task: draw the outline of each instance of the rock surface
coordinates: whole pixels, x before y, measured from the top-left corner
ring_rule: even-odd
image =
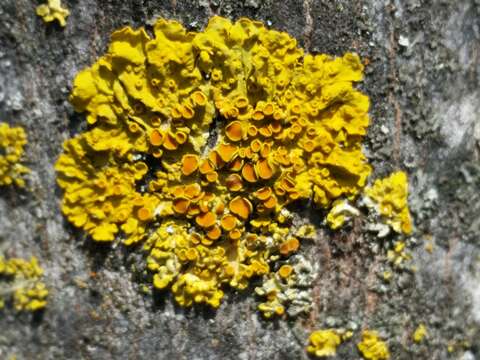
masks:
[[[0,4],[0,120],[25,127],[29,135],[28,164],[32,170],[29,190],[21,191],[12,187],[0,189],[0,248],[10,256],[38,256],[45,269],[50,293],[49,304],[44,314],[16,314],[9,308],[0,313],[0,358],[35,359],[308,359],[304,349],[310,332],[318,328],[341,327],[356,329],[353,339],[338,348],[337,359],[359,359],[356,345],[362,328],[377,329],[389,345],[392,359],[480,359],[480,2],[476,0],[361,0],[357,1],[335,0],[149,0],[62,0],[71,12],[65,30],[54,24],[46,25],[34,12],[40,1],[4,0]],[[264,321],[255,309],[257,302],[250,289],[241,293],[227,292],[227,298],[217,312],[201,308],[186,310],[176,306],[169,295],[142,296],[139,283],[130,270],[138,260],[121,246],[106,247],[93,244],[64,220],[58,208],[61,194],[55,183],[54,163],[61,150],[62,142],[85,126],[83,115],[75,114],[67,99],[74,75],[105,52],[111,31],[124,25],[149,26],[157,17],[176,18],[189,28],[200,31],[214,13],[234,19],[244,16],[261,20],[273,28],[291,33],[307,51],[338,55],[355,50],[367,63],[365,80],[359,87],[372,98],[371,123],[365,150],[379,177],[397,169],[407,170],[410,180],[410,201],[416,227],[416,244],[411,247],[417,272],[397,271],[389,284],[379,280],[376,274],[384,267],[384,243],[375,244],[369,234],[351,230],[336,234],[320,229],[314,243],[304,248],[309,257],[319,265],[320,272],[315,284],[315,306],[309,317],[292,320]],[[427,340],[414,345],[410,336],[420,322],[428,326]]]

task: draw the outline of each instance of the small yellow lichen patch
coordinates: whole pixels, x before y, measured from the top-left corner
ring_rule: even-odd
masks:
[[[42,17],[43,21],[48,23],[57,20],[63,28],[66,24],[66,18],[70,15],[69,10],[61,6],[61,0],[48,0],[48,4],[42,4],[37,7],[36,12],[38,16]]]
[[[334,230],[340,228],[346,221],[355,216],[358,216],[360,213],[357,209],[352,206],[345,200],[336,200],[333,205],[328,214],[326,219],[328,224],[330,228]]]
[[[34,256],[28,261],[18,258],[6,259],[0,255],[0,303],[3,305],[5,301],[1,296],[7,294],[12,294],[14,308],[18,311],[34,311],[42,309],[46,306],[47,302],[48,291],[45,285],[41,280],[43,274],[43,270],[39,265],[37,260]]]
[[[378,212],[384,219],[386,223],[392,227],[395,232],[409,235],[412,231],[412,223],[408,207],[408,181],[407,176],[403,171],[398,171],[383,179],[377,179],[374,183],[372,187],[365,188],[365,199],[368,206]]]
[[[400,266],[402,263],[411,259],[411,255],[407,252],[405,250],[405,245],[406,245],[404,241],[398,241],[394,244],[393,249],[387,250],[387,257],[388,261],[392,263],[395,266]]]
[[[312,333],[309,338],[310,343],[307,348],[307,352],[317,357],[326,357],[335,356],[337,347],[345,340],[351,337],[351,332],[341,331],[334,329],[329,329],[325,330],[317,330]]]
[[[27,142],[26,135],[24,129],[20,127],[12,128],[5,123],[0,123],[0,186],[14,184],[20,187],[25,187],[25,181],[22,176],[30,171],[30,170],[20,163],[24,153],[24,147]]]
[[[380,339],[378,334],[376,331],[364,330],[362,334],[362,340],[357,346],[359,350],[362,354],[365,359],[372,360],[384,360],[389,359],[390,355],[388,348],[386,343]]]
[[[427,334],[427,329],[425,325],[424,324],[420,324],[416,329],[414,333],[413,334],[413,340],[417,343],[421,343]]]

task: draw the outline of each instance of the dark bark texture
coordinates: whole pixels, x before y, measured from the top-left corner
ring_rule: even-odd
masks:
[[[0,237],[2,249],[10,256],[37,256],[44,267],[50,292],[49,303],[43,314],[17,314],[10,308],[0,313],[0,359],[46,359],[308,359],[305,348],[310,331],[323,327],[348,327],[356,330],[352,339],[339,346],[336,359],[360,359],[356,346],[362,327],[378,330],[388,343],[392,359],[480,359],[480,2],[476,0],[87,0],[62,0],[71,13],[64,30],[55,24],[46,25],[34,12],[40,0],[1,0],[0,5],[0,120],[25,127],[28,133],[27,164],[32,170],[27,191],[8,186],[0,189]],[[203,308],[183,309],[175,305],[170,295],[144,296],[139,289],[141,284],[132,271],[138,258],[120,246],[105,247],[94,244],[65,221],[59,209],[61,193],[56,185],[53,165],[62,149],[62,142],[85,127],[84,115],[75,114],[67,98],[76,72],[93,63],[106,49],[111,32],[125,25],[149,27],[157,17],[177,19],[190,29],[201,30],[214,13],[234,19],[245,15],[292,34],[309,52],[339,55],[353,50],[369,62],[360,88],[371,97],[371,124],[364,149],[375,168],[375,176],[384,176],[396,169],[406,170],[410,180],[410,206],[414,217],[416,246],[411,249],[417,272],[396,272],[390,284],[380,281],[376,275],[385,265],[385,244],[375,242],[369,234],[353,229],[334,234],[325,230],[303,251],[320,266],[315,286],[315,304],[311,315],[291,320],[265,321],[255,309],[257,303],[252,288],[240,293],[228,292],[225,300],[216,312]],[[414,345],[410,335],[421,321],[428,327],[427,340]],[[433,252],[425,251],[425,244],[433,244]]]

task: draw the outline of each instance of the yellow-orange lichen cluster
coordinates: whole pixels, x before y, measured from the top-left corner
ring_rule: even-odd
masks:
[[[361,353],[364,358],[370,360],[388,360],[390,357],[390,353],[387,345],[379,336],[378,332],[370,330],[364,330],[362,333],[362,341],[357,344],[357,348]]]
[[[243,18],[234,23],[220,17],[213,17],[203,32],[189,32],[178,22],[161,19],[155,23],[153,39],[142,29],[124,28],[113,33],[108,51],[92,66],[77,74],[70,99],[76,110],[87,113],[88,130],[67,141],[56,165],[59,186],[64,190],[62,209],[70,222],[86,231],[97,241],[113,241],[117,235],[127,244],[142,243],[148,253],[147,266],[153,274],[153,284],[157,289],[170,288],[181,305],[188,306],[196,302],[218,306],[223,295],[223,284],[243,290],[253,276],[269,274],[273,260],[294,254],[301,244],[288,218],[282,212],[288,204],[310,199],[320,208],[328,209],[333,201],[341,197],[353,199],[364,186],[371,170],[360,147],[368,125],[369,99],[353,87],[353,83],[361,80],[363,68],[358,56],[350,53],[338,58],[322,55],[305,55],[288,34],[265,28],[262,23]]]
[[[401,171],[397,171],[382,179],[377,179],[372,186],[365,189],[365,200],[366,205],[377,212],[385,223],[391,227],[397,233],[411,234],[412,230],[412,223],[408,206],[408,179],[406,174]]]
[[[21,164],[24,153],[24,147],[27,142],[26,134],[23,128],[19,127],[11,127],[6,123],[0,123],[0,186],[14,184],[20,187],[25,187],[25,181],[23,176],[29,172],[28,168]]]
[[[317,330],[311,333],[309,337],[309,344],[306,351],[316,357],[328,357],[335,356],[337,348],[340,344],[346,340],[351,338],[353,334],[352,331],[347,331],[343,329],[320,329],[322,330]]]
[[[18,311],[34,311],[42,309],[46,306],[47,302],[48,291],[45,285],[41,280],[43,275],[43,271],[35,257],[31,257],[30,261],[19,258],[14,258],[6,259],[0,255],[0,310],[4,307],[6,298],[4,296],[8,294],[12,294],[12,300],[14,308]]]
[[[65,27],[66,23],[66,19],[70,13],[68,9],[62,6],[61,0],[48,0],[47,4],[41,4],[36,8],[36,12],[38,16],[42,17],[43,21],[47,23],[50,23],[57,20],[61,27]]]

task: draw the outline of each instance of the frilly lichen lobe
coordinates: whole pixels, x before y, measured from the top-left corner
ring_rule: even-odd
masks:
[[[309,344],[307,347],[307,352],[312,355],[316,357],[322,358],[327,357],[331,357],[336,355],[337,347],[343,342],[348,339],[352,337],[353,333],[351,331],[347,331],[343,329],[322,329],[314,331],[310,334],[309,339]]]
[[[405,172],[401,171],[397,171],[384,178],[376,179],[372,186],[366,188],[364,192],[366,205],[375,210],[390,227],[397,233],[409,235],[412,233],[413,227],[408,205],[408,178]]]
[[[362,341],[357,344],[358,349],[361,353],[364,358],[370,360],[388,360],[390,357],[390,353],[387,345],[379,336],[378,332],[371,330],[364,330],[362,333]]]
[[[66,19],[70,13],[68,9],[62,6],[61,0],[48,0],[47,4],[43,4],[39,5],[36,9],[36,14],[42,18],[44,22],[49,23],[53,22],[53,21],[57,20],[61,27],[65,27],[66,23]]]

